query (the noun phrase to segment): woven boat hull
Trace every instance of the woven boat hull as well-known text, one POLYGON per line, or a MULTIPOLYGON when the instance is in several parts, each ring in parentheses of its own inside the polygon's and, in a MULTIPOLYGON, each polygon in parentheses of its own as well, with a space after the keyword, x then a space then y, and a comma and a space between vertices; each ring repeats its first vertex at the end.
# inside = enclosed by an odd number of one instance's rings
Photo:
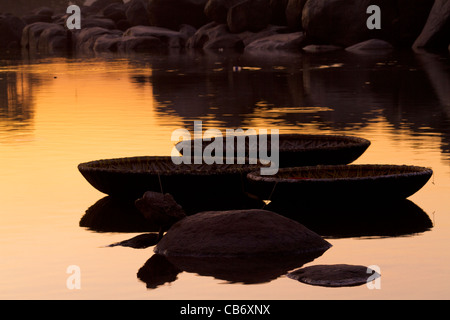
MULTIPOLYGON (((279 134, 279 167, 282 168, 304 166, 348 164, 351 163, 360 157, 367 149, 372 144, 368 140, 357 137, 333 135, 279 134)), ((183 147, 190 147, 192 156, 194 153, 194 140, 188 140, 177 143, 176 148, 183 155, 183 147)), ((249 143, 254 136, 247 136, 245 143, 245 158, 251 158, 249 143)), ((224 137, 223 142, 224 147, 222 155, 226 156, 226 140, 224 137)), ((236 151, 240 143, 234 138, 234 150, 236 151)), ((202 141, 202 147, 203 149, 211 143, 210 141, 202 141)), ((260 160, 264 158, 257 154, 260 160)), ((237 157, 237 153, 235 152, 233 157, 237 157)), ((270 135, 268 135, 268 141, 270 141, 270 135)), ((266 145, 270 147, 270 142, 266 145)), ((271 156, 269 148, 269 157, 271 156)))
POLYGON ((248 200, 245 190, 246 178, 247 173, 259 169, 258 165, 203 165, 174 164, 171 157, 132 157, 126 158, 101 160, 83 163, 78 166, 79 171, 92 186, 101 192, 116 198, 131 199, 138 199, 147 191, 170 193, 180 205, 187 208, 198 204, 198 209, 209 208, 211 203, 221 208, 232 201, 238 202, 248 200))
POLYGON ((290 168, 280 169, 277 175, 268 177, 262 176, 256 171, 246 175, 249 182, 249 192, 264 200, 270 200, 274 202, 290 202, 313 206, 315 202, 342 203, 373 202, 405 199, 417 192, 426 184, 432 175, 432 170, 428 168, 409 166, 377 165, 339 165, 337 166, 323 166, 290 168))

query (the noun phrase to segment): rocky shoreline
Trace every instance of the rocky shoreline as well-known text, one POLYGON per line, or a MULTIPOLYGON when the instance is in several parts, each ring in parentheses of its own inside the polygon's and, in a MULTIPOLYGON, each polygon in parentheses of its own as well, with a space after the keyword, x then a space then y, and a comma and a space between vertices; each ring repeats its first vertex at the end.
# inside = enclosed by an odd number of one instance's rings
POLYGON ((89 6, 81 6, 81 30, 68 30, 65 23, 70 14, 45 7, 37 9, 25 16, 19 17, 6 13, 0 13, 0 51, 20 49, 35 53, 52 54, 70 51, 80 53, 114 53, 147 52, 193 48, 207 50, 235 49, 245 51, 293 51, 320 52, 345 49, 352 52, 390 50, 397 48, 424 48, 436 50, 450 50, 450 1, 446 0, 241 0, 130 0, 125 3, 121 0, 96 0, 89 6), (367 8, 371 5, 378 5, 381 9, 381 29, 370 30, 367 26, 367 8))

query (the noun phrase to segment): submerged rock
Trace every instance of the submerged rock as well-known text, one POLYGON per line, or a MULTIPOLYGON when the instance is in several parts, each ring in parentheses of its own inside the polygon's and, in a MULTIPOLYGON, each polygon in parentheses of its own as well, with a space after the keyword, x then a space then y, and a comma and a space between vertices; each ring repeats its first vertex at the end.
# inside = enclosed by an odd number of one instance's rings
POLYGON ((368 267, 355 265, 338 264, 336 265, 318 265, 307 267, 291 272, 287 276, 292 279, 297 280, 303 283, 312 285, 328 287, 345 287, 362 285, 374 280, 381 275, 368 267))
POLYGON ((270 211, 255 209, 249 210, 215 211, 203 212, 184 218, 173 225, 168 231, 155 248, 155 253, 171 256, 206 257, 245 257, 305 255, 316 254, 320 255, 332 246, 315 233, 299 223, 270 211))
POLYGON ((108 245, 108 247, 117 247, 115 246, 130 247, 136 249, 144 249, 157 244, 159 240, 159 237, 157 233, 149 233, 145 234, 142 234, 129 239, 108 245))
POLYGON ((346 51, 354 53, 365 53, 370 52, 368 53, 379 52, 387 52, 392 50, 395 48, 388 42, 383 40, 375 39, 371 39, 360 43, 358 43, 345 49, 346 51))

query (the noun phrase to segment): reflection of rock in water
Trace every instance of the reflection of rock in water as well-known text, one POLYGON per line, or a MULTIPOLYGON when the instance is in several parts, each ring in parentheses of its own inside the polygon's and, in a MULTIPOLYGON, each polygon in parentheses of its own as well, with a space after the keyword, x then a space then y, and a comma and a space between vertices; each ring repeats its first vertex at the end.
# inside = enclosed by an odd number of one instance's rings
POLYGON ((81 219, 79 225, 94 231, 103 232, 155 232, 159 230, 159 226, 153 225, 145 219, 135 206, 134 201, 129 201, 121 199, 116 199, 108 196, 101 199, 88 209, 85 214, 81 219))
POLYGON ((290 270, 301 267, 303 265, 316 259, 319 255, 310 255, 275 257, 242 258, 192 257, 166 257, 162 255, 156 254, 152 256, 138 272, 138 278, 147 284, 147 288, 154 288, 167 282, 175 281, 178 273, 183 271, 227 281, 233 283, 256 284, 269 282, 285 274, 290 270))
POLYGON ((276 206, 273 204, 269 204, 267 209, 289 217, 300 222, 312 230, 325 237, 330 238, 363 237, 392 237, 412 235, 425 232, 429 230, 433 227, 433 223, 425 212, 415 204, 409 200, 381 203, 377 205, 371 204, 366 206, 362 204, 358 205, 339 206, 331 205, 318 205, 313 207, 283 206, 276 206))
POLYGON ((0 123, 2 123, 2 131, 7 132, 9 136, 16 137, 28 133, 30 129, 34 117, 33 86, 40 84, 32 75, 24 75, 17 72, 2 72, 0 75, 0 123))
MULTIPOLYGON (((315 259, 323 254, 332 245, 315 233, 295 221, 266 210, 235 210, 227 211, 202 212, 185 218, 174 224, 154 248, 156 254, 165 256, 170 263, 180 270, 205 276, 210 276, 231 282, 250 283, 261 283, 270 281, 291 270, 315 259)), ((152 274, 152 268, 144 268, 140 270, 142 280, 142 270, 152 274)))
POLYGON ((141 267, 137 273, 137 277, 142 281, 146 283, 147 287, 152 289, 164 284, 164 283, 176 281, 177 275, 182 271, 169 262, 164 256, 155 254, 141 267))

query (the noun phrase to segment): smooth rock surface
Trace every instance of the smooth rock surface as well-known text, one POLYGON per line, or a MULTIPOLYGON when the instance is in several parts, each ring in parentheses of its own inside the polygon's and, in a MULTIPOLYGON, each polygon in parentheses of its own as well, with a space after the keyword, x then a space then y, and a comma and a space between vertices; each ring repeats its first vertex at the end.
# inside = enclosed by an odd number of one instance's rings
POLYGON ((192 48, 214 49, 227 48, 241 48, 244 46, 243 41, 239 35, 230 33, 228 29, 226 24, 217 24, 216 22, 212 22, 198 29, 196 33, 189 39, 187 43, 187 47, 192 48))
POLYGON ((172 226, 155 248, 155 253, 172 256, 209 257, 213 256, 222 257, 237 257, 297 255, 305 254, 322 253, 332 246, 315 233, 299 223, 270 211, 255 209, 250 210, 214 211, 198 213, 183 219, 172 226))
POLYGON ((393 50, 395 48, 388 42, 383 40, 375 39, 371 39, 360 43, 356 44, 345 49, 346 51, 354 53, 358 53, 377 52, 384 52, 393 50))
POLYGON ((303 9, 305 5, 308 0, 289 0, 287 5, 285 14, 286 14, 287 25, 291 28, 295 30, 302 30, 302 15, 303 9))
POLYGON ((176 48, 180 47, 184 47, 185 42, 187 39, 182 33, 168 29, 152 26, 136 26, 127 30, 124 34, 124 36, 141 37, 146 36, 150 36, 158 38, 161 42, 166 44, 169 47, 176 48))
POLYGON ((303 283, 317 286, 332 287, 345 287, 362 285, 379 277, 380 275, 373 270, 364 266, 341 264, 335 265, 316 265, 300 269, 289 273, 287 276, 292 279, 297 280, 303 283))
POLYGON ((250 43, 245 49, 246 51, 265 50, 271 51, 276 50, 301 50, 302 45, 304 41, 304 36, 303 32, 294 32, 296 33, 276 34, 267 37, 256 40, 250 43))
POLYGON ((450 40, 450 1, 446 0, 436 0, 433 6, 427 21, 421 33, 416 40, 412 46, 416 48, 425 47, 444 47, 448 45, 450 40))
POLYGON ((246 0, 235 5, 228 10, 227 19, 227 23, 229 30, 233 33, 239 33, 248 30, 253 32, 257 32, 265 28, 271 22, 272 14, 269 0, 246 0))

